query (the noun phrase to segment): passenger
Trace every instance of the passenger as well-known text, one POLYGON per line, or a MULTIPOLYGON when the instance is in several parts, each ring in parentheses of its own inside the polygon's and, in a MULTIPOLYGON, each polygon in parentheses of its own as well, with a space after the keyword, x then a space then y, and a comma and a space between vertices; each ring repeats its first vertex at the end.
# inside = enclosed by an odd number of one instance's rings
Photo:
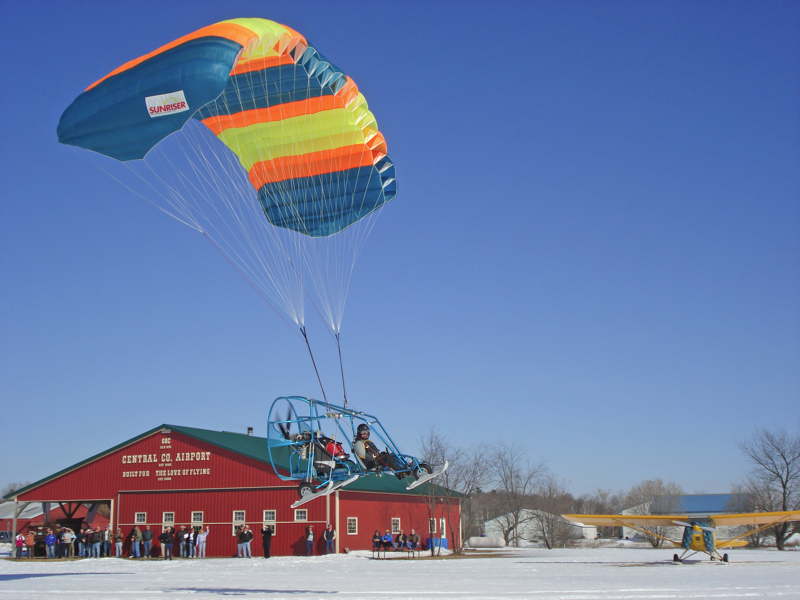
POLYGON ((176 530, 174 527, 170 529, 173 536, 173 555, 176 549, 180 557, 183 557, 183 550, 185 542, 183 536, 184 531, 185 527, 180 530, 176 530))
POLYGON ((174 538, 172 528, 168 526, 163 529, 163 530, 158 539, 162 548, 162 555, 164 560, 172 560, 172 551, 174 538))

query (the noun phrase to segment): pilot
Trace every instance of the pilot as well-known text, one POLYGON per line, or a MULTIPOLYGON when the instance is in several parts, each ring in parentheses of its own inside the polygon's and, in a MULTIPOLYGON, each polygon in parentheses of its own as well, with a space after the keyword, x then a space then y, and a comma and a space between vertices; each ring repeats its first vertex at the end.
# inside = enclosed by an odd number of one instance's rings
POLYGON ((370 434, 370 430, 367 424, 363 423, 357 426, 356 434, 356 438, 353 444, 353 449, 356 454, 362 461, 368 470, 378 470, 384 467, 394 471, 399 480, 405 477, 408 473, 402 470, 402 463, 394 456, 390 453, 386 451, 381 452, 369 438, 370 434))

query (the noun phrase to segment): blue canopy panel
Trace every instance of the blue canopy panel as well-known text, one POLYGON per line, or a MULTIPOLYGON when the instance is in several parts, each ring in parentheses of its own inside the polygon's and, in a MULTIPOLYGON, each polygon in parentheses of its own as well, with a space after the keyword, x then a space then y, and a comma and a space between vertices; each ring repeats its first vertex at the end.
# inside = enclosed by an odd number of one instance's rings
POLYGON ((288 228, 313 237, 323 237, 339 232, 396 197, 396 183, 393 164, 387 155, 374 166, 353 168, 341 171, 265 184, 258 191, 258 197, 267 219, 276 226, 288 228))
POLYGON ((83 147, 123 161, 143 158, 149 150, 161 140, 181 127, 199 109, 219 96, 227 85, 230 72, 242 46, 230 40, 213 36, 195 39, 163 52, 133 67, 107 79, 78 96, 62 115, 57 130, 59 142, 83 147))

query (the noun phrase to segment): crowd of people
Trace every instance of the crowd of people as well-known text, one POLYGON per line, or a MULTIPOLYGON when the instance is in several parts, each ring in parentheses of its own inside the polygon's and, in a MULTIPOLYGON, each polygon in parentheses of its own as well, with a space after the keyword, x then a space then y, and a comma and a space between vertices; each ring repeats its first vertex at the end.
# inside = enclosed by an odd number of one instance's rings
POLYGON ((420 549, 420 539, 414 528, 407 534, 401 529, 396 535, 392 535, 390 530, 386 529, 384 534, 381 534, 379 530, 375 531, 372 537, 372 546, 373 552, 390 550, 395 551, 415 551, 420 549))
MULTIPOLYGON (((154 534, 149 525, 134 526, 128 535, 124 535, 121 528, 82 528, 77 534, 68 527, 47 528, 37 533, 31 529, 27 533, 19 532, 15 539, 15 555, 17 559, 34 557, 37 541, 43 542, 45 558, 82 558, 123 557, 123 546, 127 540, 128 558, 134 559, 159 557, 164 560, 171 560, 175 557, 188 558, 205 558, 207 541, 211 527, 183 526, 178 528, 169 526, 163 528, 157 539, 161 549, 154 548, 154 534)), ((402 529, 395 536, 388 528, 383 535, 377 529, 372 536, 372 551, 402 550, 411 551, 420 549, 420 539, 413 528, 408 535, 402 529)), ((235 528, 236 558, 252 558, 251 544, 256 534, 246 523, 235 528)), ((336 531, 329 522, 321 534, 325 554, 335 553, 336 531)), ((263 557, 270 558, 273 529, 269 524, 261 528, 263 557)), ((307 557, 314 554, 316 536, 313 526, 309 525, 304 532, 303 539, 307 557)))
POLYGON ((15 558, 22 558, 23 554, 29 558, 34 558, 37 541, 42 542, 44 547, 44 556, 49 559, 78 557, 89 558, 97 558, 111 556, 111 542, 115 538, 110 528, 81 528, 77 533, 69 527, 57 527, 53 528, 46 528, 39 532, 29 529, 26 533, 20 532, 15 536, 15 558))

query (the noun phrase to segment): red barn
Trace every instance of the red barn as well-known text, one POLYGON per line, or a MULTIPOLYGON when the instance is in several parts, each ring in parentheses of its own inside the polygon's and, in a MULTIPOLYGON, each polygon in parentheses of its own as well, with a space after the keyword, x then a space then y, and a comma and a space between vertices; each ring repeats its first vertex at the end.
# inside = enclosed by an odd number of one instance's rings
POLYGON ((304 534, 307 527, 312 525, 320 552, 322 532, 328 522, 337 529, 337 551, 370 549, 373 531, 416 529, 421 539, 443 537, 450 546, 461 546, 459 494, 428 483, 410 491, 395 476, 364 477, 327 497, 318 498, 297 509, 289 507, 297 498, 296 482, 279 480, 266 459, 266 439, 238 433, 214 431, 173 425, 161 425, 129 440, 14 492, 7 497, 15 501, 49 503, 54 507, 80 503, 109 505, 110 526, 120 527, 127 536, 135 525, 149 526, 157 537, 165 526, 208 526, 207 555, 212 556, 232 556, 236 551, 235 527, 247 523, 257 535, 253 543, 254 555, 261 555, 259 531, 264 524, 273 525, 272 553, 276 555, 305 554, 304 534))

